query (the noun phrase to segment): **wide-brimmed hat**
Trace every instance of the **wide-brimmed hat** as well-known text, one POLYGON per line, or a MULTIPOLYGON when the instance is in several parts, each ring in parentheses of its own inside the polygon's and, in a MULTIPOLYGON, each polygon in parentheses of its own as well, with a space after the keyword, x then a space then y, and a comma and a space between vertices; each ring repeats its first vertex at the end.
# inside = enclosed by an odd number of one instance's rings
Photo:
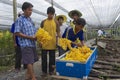
POLYGON ((79 18, 80 16, 81 18, 82 14, 80 11, 76 10, 73 10, 68 13, 68 14, 71 19, 73 16, 73 14, 77 14, 79 18))
POLYGON ((67 21, 67 17, 64 15, 58 15, 57 17, 56 15, 56 20, 58 20, 58 18, 63 17, 64 21, 62 22, 66 22, 67 21))

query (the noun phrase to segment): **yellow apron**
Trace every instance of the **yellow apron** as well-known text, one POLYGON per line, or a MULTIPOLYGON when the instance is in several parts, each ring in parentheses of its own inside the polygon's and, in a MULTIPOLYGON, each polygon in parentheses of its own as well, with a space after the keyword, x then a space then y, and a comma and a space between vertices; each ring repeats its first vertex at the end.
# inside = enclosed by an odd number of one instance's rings
POLYGON ((75 24, 74 26, 73 22, 70 22, 70 26, 73 28, 75 28, 75 24))
POLYGON ((55 50, 56 48, 56 24, 54 19, 50 20, 46 19, 44 22, 43 27, 43 29, 47 31, 52 37, 52 41, 51 39, 47 44, 44 45, 43 43, 42 48, 42 49, 49 50, 55 50))

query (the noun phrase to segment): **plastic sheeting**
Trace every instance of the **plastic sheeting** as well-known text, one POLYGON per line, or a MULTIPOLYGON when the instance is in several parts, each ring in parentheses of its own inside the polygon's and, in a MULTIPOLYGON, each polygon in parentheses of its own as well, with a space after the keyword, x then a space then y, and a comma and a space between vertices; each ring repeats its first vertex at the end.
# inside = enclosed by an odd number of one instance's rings
MULTIPOLYGON (((71 19, 68 16, 68 12, 74 9, 81 11, 83 15, 82 17, 86 19, 87 23, 88 26, 93 27, 111 27, 116 24, 119 25, 120 17, 119 19, 120 7, 120 0, 53 0, 53 7, 54 7, 56 11, 56 15, 63 14, 67 16, 68 17, 68 21, 71 19)), ((51 6, 50 2, 52 1, 50 0, 17 0, 17 3, 21 4, 22 6, 23 2, 28 1, 26 2, 31 2, 34 6, 33 8, 39 12, 37 13, 33 11, 32 18, 37 25, 38 28, 40 26, 38 25, 42 22, 40 21, 46 18, 46 16, 38 13, 41 12, 45 14, 46 14, 46 11, 49 6, 51 6)), ((13 10, 12 5, 5 4, 3 1, 3 0, 0 0, 0 24, 9 25, 11 25, 13 22, 13 10)), ((21 11, 21 9, 19 8, 17 8, 17 12, 21 11)), ((13 1, 11 0, 4 0, 4 1, 9 2, 13 1)))

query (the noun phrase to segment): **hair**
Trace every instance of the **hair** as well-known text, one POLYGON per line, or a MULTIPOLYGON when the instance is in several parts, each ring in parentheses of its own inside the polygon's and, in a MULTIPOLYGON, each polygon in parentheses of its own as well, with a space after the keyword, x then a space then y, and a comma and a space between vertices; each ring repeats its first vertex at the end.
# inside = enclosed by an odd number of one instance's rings
POLYGON ((21 10, 18 14, 18 17, 20 17, 23 13, 21 10))
POLYGON ((75 21, 75 25, 76 24, 84 26, 86 25, 86 22, 84 18, 79 18, 75 21))
POLYGON ((28 8, 33 7, 33 5, 32 4, 28 2, 24 2, 22 6, 22 9, 23 11, 27 9, 28 8))
POLYGON ((60 19, 64 20, 65 19, 61 16, 59 16, 57 20, 61 20, 60 19))
POLYGON ((19 17, 23 14, 18 14, 18 18, 19 17))
POLYGON ((52 7, 48 7, 47 10, 47 14, 51 13, 54 14, 55 13, 55 9, 52 7))

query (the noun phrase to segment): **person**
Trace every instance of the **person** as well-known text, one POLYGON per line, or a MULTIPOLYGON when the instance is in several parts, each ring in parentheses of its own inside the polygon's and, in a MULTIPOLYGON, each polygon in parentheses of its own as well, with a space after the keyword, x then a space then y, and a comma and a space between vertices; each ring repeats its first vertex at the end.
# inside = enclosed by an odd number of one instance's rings
POLYGON ((103 34, 103 32, 100 28, 98 31, 98 37, 101 37, 103 34))
MULTIPOLYGON (((64 24, 63 23, 67 21, 67 19, 65 15, 60 15, 56 16, 56 18, 57 22, 58 21, 60 28, 60 35, 62 36, 65 30, 68 26, 64 24)), ((58 45, 59 56, 60 56, 64 53, 66 52, 58 45)))
MULTIPOLYGON (((15 28, 15 22, 14 22, 11 27, 11 30, 10 30, 13 35, 13 39, 15 50, 15 54, 16 52, 15 57, 15 69, 16 71, 20 71, 21 67, 21 58, 22 58, 20 46, 18 42, 18 38, 19 37, 15 36, 14 32, 15 28)), ((19 18, 22 14, 22 12, 19 12, 18 15, 19 18)), ((26 69, 27 67, 26 63, 25 65, 24 63, 23 68, 26 69)))
POLYGON ((56 21, 57 19, 60 29, 60 35, 62 36, 65 30, 68 26, 65 24, 63 24, 67 21, 67 17, 64 15, 60 15, 56 16, 56 21))
POLYGON ((36 34, 36 29, 32 20, 30 17, 32 13, 33 4, 32 6, 32 4, 28 2, 24 2, 22 6, 22 11, 24 12, 23 15, 20 16, 17 20, 15 24, 15 35, 18 36, 18 41, 20 45, 21 49, 22 57, 22 62, 23 64, 27 64, 27 69, 25 78, 26 80, 30 79, 32 80, 36 80, 36 79, 33 68, 33 64, 37 61, 38 61, 38 57, 36 51, 36 44, 35 39, 36 41, 35 32, 36 34))
POLYGON ((60 30, 58 22, 54 19, 55 9, 53 7, 49 7, 48 6, 47 11, 48 18, 46 19, 41 22, 41 28, 42 28, 47 31, 50 35, 51 37, 52 35, 52 40, 51 40, 45 45, 46 44, 42 44, 42 53, 41 57, 42 61, 42 72, 43 74, 42 75, 46 76, 47 74, 47 54, 49 54, 49 73, 50 75, 54 74, 55 59, 55 55, 56 45, 56 34, 59 38, 60 36, 60 30))
POLYGON ((102 30, 103 34, 103 37, 106 37, 106 33, 105 30, 102 30))
POLYGON ((84 36, 83 32, 84 34, 83 29, 86 24, 86 23, 85 19, 81 18, 78 18, 75 23, 75 28, 67 28, 64 33, 63 36, 63 38, 66 38, 72 41, 72 47, 79 47, 84 46, 84 36))
POLYGON ((75 27, 75 24, 76 20, 82 16, 82 13, 80 11, 76 10, 73 10, 68 13, 69 17, 73 19, 74 20, 70 22, 71 26, 71 27, 75 27))

